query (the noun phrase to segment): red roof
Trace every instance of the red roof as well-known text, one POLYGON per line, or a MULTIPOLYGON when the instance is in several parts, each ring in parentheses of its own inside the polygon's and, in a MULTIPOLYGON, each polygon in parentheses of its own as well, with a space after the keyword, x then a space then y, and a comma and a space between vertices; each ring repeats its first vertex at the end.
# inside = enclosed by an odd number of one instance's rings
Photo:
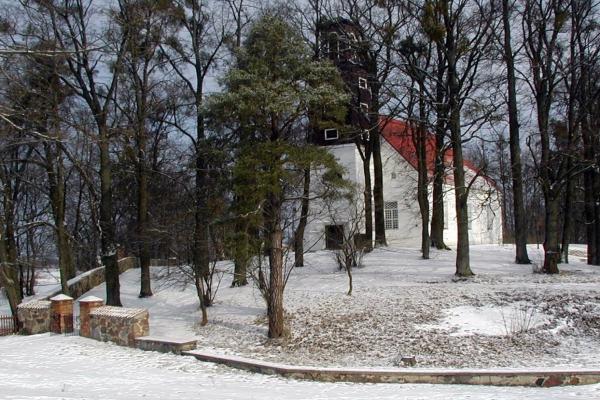
MULTIPOLYGON (((418 163, 415 142, 415 138, 413 138, 413 129, 406 122, 385 117, 381 117, 380 122, 381 134, 392 147, 416 170, 418 167, 418 163)), ((426 144, 426 158, 428 174, 433 175, 435 159, 435 137, 432 133, 427 133, 426 144)), ((445 161, 450 163, 452 159, 450 151, 446 151, 445 156, 445 161), (450 152, 450 157, 447 156, 450 152)))
MULTIPOLYGON (((416 170, 418 167, 418 163, 415 142, 413 135, 413 128, 406 122, 382 116, 380 119, 380 124, 381 134, 390 145, 416 170)), ((436 137, 428 131, 426 139, 426 158, 428 173, 429 176, 433 176, 435 161, 435 151, 436 137)), ((463 160, 463 166, 476 174, 480 174, 490 184, 495 187, 495 182, 490 178, 481 173, 481 170, 468 160, 463 160)), ((444 161, 447 166, 451 166, 453 159, 453 153, 451 148, 444 151, 444 161)), ((448 174, 445 179, 453 178, 448 174)))

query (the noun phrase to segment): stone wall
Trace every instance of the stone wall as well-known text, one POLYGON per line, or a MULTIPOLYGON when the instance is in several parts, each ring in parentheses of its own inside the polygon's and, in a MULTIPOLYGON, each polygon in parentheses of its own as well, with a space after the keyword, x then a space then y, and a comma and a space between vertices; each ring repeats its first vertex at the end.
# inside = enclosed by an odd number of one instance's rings
MULTIPOLYGON (((79 297, 93 288, 105 282, 105 277, 104 266, 99 267, 85 272, 68 281, 69 295, 74 298, 78 298, 79 297)), ((120 274, 130 269, 139 267, 139 263, 137 257, 128 257, 118 260, 120 274)), ((63 292, 60 288, 45 297, 46 300, 63 292)))
POLYGON ((108 306, 103 306, 91 310, 89 314, 89 321, 90 337, 97 340, 104 341, 110 341, 123 346, 136 347, 135 338, 149 335, 149 315, 147 310, 143 309, 137 309, 108 306))
POLYGON ((51 302, 46 300, 39 300, 18 305, 17 315, 21 325, 21 331, 26 334, 37 334, 51 331, 50 330, 51 320, 51 302))
POLYGON ((167 266, 169 267, 174 266, 178 266, 179 262, 177 258, 169 258, 165 259, 151 259, 150 261, 150 265, 151 267, 158 266, 167 266))
POLYGON ((140 267, 139 263, 139 259, 136 257, 126 257, 118 260, 120 274, 130 269, 136 268, 140 267))

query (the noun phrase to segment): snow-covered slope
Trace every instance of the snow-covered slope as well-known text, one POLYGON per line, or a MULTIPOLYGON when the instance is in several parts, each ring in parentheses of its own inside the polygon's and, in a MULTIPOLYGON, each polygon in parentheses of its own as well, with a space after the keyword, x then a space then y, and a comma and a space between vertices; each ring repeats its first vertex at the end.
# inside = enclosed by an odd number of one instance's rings
MULTIPOLYGON (((268 360, 307 365, 363 367, 387 367, 396 365, 400 356, 416 356, 418 367, 589 367, 598 367, 600 363, 600 269, 588 266, 575 257, 571 257, 571 265, 561 265, 562 273, 557 276, 533 275, 532 267, 513 264, 513 247, 486 245, 472 247, 472 267, 477 276, 462 282, 454 279, 454 253, 434 251, 430 261, 421 260, 416 250, 390 248, 377 250, 364 257, 364 267, 354 270, 354 294, 347 297, 347 276, 338 270, 329 251, 307 254, 307 266, 293 271, 285 291, 285 306, 288 316, 290 336, 284 341, 268 341, 264 303, 258 291, 250 285, 243 288, 230 288, 231 275, 224 276, 213 307, 209 308, 209 326, 199 327, 198 301, 193 286, 176 283, 177 271, 170 269, 171 278, 153 281, 154 297, 139 300, 139 271, 133 270, 121 275, 122 303, 130 307, 147 307, 150 311, 151 335, 179 338, 197 337, 201 347, 218 353, 235 354, 268 360)), ((104 298, 104 285, 87 293, 104 298)), ((531 246, 530 253, 539 262, 541 251, 531 246)), ((166 276, 166 268, 154 268, 154 275, 166 276)), ((226 269, 230 266, 225 262, 221 267, 226 269)))

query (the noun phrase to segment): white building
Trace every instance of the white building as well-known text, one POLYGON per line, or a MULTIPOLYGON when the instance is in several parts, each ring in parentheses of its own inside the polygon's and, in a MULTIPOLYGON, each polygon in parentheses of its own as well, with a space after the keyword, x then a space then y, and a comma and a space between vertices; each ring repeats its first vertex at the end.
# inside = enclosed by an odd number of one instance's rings
MULTIPOLYGON (((420 248, 421 222, 417 194, 416 154, 412 139, 405 124, 396 120, 387 120, 382 130, 383 192, 385 204, 385 222, 388 245, 420 248)), ((502 217, 499 193, 492 180, 484 176, 478 175, 476 168, 466 160, 464 164, 467 183, 475 179, 470 190, 468 203, 469 219, 469 235, 471 244, 481 244, 502 243, 502 217)), ((318 201, 311 203, 308 225, 305 234, 305 250, 318 250, 330 248, 337 239, 331 236, 339 235, 339 230, 343 228, 346 232, 352 228, 352 214, 363 215, 362 195, 358 195, 354 205, 341 200, 329 207, 318 201)), ((345 178, 356 184, 358 192, 362 193, 364 186, 363 161, 354 143, 327 145, 328 150, 334 154, 338 161, 346 170, 345 178)), ((456 245, 457 231, 455 201, 451 168, 445 179, 444 211, 445 217, 444 241, 448 246, 456 245)), ((428 146, 428 161, 431 178, 433 167, 433 152, 434 142, 432 137, 428 146)), ((452 152, 446 151, 447 166, 451 166, 452 152)), ((364 220, 360 220, 361 232, 364 232, 364 220)), ((312 182, 318 182, 318 172, 312 182)), ((371 164, 371 177, 373 169, 371 164)))

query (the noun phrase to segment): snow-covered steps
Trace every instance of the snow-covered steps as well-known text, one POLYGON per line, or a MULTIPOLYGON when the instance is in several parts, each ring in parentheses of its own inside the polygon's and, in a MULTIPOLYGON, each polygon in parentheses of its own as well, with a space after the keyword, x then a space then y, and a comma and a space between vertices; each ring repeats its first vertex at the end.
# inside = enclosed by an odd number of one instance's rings
POLYGON ((145 336, 143 337, 139 337, 135 339, 136 347, 142 350, 151 351, 156 351, 166 353, 182 354, 184 352, 196 349, 198 341, 190 339, 176 339, 145 336))
POLYGON ((201 361, 210 362, 221 364, 234 368, 270 375, 278 375, 291 378, 328 382, 381 383, 403 383, 489 385, 498 386, 527 386, 548 387, 566 385, 579 385, 600 383, 600 370, 593 370, 583 369, 579 370, 559 369, 529 370, 505 369, 491 370, 475 369, 471 370, 463 369, 362 369, 329 368, 296 366, 274 363, 228 355, 218 355, 196 350, 182 352, 183 355, 192 356, 201 361))

